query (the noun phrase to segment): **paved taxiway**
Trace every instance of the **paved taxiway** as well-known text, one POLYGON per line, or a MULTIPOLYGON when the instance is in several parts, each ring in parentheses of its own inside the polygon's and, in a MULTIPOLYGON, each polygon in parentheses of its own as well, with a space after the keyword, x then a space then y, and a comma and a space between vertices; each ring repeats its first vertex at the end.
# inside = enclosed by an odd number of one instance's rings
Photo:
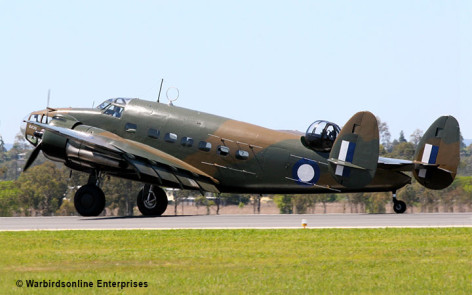
POLYGON ((308 223, 308 228, 372 228, 395 227, 472 227, 472 213, 434 213, 430 214, 339 214, 293 215, 224 215, 194 216, 132 217, 82 217, 78 216, 66 217, 8 217, 0 218, 0 231, 33 230, 58 230, 103 229, 204 229, 221 228, 225 229, 234 228, 301 228, 301 219, 306 219, 308 223))

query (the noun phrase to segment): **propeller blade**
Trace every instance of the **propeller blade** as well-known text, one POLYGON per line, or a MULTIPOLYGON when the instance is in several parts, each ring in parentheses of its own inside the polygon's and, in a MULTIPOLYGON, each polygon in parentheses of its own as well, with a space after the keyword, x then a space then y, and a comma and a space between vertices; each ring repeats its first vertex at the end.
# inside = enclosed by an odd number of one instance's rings
POLYGON ((38 144, 32 152, 25 165, 23 169, 23 172, 25 172, 33 163, 37 157, 39 153, 41 150, 41 144, 38 144))

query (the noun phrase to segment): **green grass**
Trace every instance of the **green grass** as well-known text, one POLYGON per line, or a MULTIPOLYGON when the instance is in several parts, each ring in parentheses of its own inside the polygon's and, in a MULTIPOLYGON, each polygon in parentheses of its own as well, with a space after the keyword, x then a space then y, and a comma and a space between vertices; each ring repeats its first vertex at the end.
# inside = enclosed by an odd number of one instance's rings
POLYGON ((50 231, 0 232, 0 289, 2 294, 97 293, 120 293, 225 294, 373 294, 472 294, 472 228, 434 228, 430 229, 328 229, 272 230, 171 230, 167 231, 149 230, 113 231, 50 231), (76 289, 26 288, 26 279, 61 281, 121 281, 148 282, 148 288, 86 288, 76 289), (21 279, 25 282, 23 288, 18 288, 14 282, 21 279))

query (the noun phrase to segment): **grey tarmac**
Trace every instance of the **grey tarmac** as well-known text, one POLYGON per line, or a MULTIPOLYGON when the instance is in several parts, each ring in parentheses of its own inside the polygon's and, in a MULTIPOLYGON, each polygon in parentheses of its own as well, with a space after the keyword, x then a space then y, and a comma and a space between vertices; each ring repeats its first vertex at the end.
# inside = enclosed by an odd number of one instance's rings
POLYGON ((68 216, 46 217, 0 217, 0 231, 54 230, 116 230, 139 229, 262 229, 271 229, 284 228, 293 229, 302 228, 302 219, 307 220, 307 228, 387 228, 404 227, 408 228, 423 227, 472 227, 472 213, 430 213, 408 214, 343 214, 265 215, 212 215, 178 216, 144 217, 145 216, 111 217, 100 216, 95 217, 68 216))

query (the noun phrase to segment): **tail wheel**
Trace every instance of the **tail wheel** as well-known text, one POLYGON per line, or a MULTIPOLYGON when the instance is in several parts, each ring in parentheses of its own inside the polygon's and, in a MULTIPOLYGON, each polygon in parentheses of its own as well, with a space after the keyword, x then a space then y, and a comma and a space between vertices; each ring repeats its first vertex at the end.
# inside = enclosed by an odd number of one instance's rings
POLYGON ((163 214, 167 208, 168 202, 167 196, 165 192, 162 188, 149 185, 145 185, 139 192, 137 198, 137 203, 139 210, 143 215, 148 216, 159 216, 163 214))
POLYGON ((105 206, 105 196, 103 192, 100 188, 93 184, 88 184, 81 187, 76 193, 74 197, 74 205, 78 213, 83 216, 98 216, 103 210, 105 206))
POLYGON ((406 203, 402 201, 398 200, 399 201, 394 202, 393 208, 395 212, 396 213, 400 214, 405 212, 406 210, 406 203))

